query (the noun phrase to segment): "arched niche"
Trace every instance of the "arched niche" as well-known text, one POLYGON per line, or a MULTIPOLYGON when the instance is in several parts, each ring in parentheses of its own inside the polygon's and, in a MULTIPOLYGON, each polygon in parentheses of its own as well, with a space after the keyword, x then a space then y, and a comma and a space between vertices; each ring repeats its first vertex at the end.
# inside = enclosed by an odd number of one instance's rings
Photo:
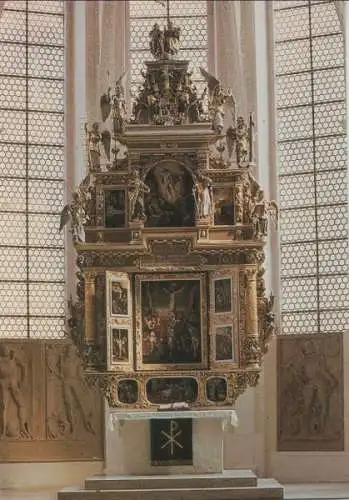
POLYGON ((195 205, 193 193, 193 177, 189 170, 182 164, 175 160, 170 159, 159 162, 148 170, 145 178, 145 182, 148 186, 150 191, 145 200, 146 223, 145 227, 187 227, 194 226, 195 220, 195 205))

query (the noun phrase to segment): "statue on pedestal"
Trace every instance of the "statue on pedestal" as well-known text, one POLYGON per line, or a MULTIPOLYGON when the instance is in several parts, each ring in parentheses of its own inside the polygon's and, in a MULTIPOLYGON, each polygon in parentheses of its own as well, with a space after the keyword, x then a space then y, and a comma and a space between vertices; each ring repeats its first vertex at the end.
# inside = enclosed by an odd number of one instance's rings
POLYGON ((137 169, 134 172, 134 177, 130 182, 128 186, 129 198, 129 212, 130 220, 132 221, 145 219, 144 200, 144 195, 149 193, 150 191, 149 187, 141 180, 140 175, 137 169))

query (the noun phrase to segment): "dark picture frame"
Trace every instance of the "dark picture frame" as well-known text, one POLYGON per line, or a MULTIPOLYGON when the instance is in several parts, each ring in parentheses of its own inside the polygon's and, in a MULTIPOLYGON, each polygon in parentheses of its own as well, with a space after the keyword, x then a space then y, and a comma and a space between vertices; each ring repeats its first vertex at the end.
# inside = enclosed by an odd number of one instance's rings
POLYGON ((223 278, 218 278, 214 280, 214 313, 219 314, 232 312, 232 281, 230 277, 221 277, 223 278))
POLYGON ((124 228, 126 225, 126 194, 125 189, 117 188, 112 189, 104 189, 104 224, 106 228, 124 228))
POLYGON ((231 325, 221 325, 216 327, 215 332, 215 361, 234 361, 235 359, 234 337, 233 326, 231 325))

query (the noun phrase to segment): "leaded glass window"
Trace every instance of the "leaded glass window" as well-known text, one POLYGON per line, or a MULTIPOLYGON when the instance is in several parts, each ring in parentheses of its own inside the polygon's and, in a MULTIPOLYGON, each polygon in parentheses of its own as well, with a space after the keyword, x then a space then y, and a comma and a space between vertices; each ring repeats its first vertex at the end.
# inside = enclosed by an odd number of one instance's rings
POLYGON ((278 144, 281 256, 282 333, 326 333, 348 329, 349 309, 347 257, 348 253, 347 205, 348 201, 344 56, 343 37, 334 1, 287 1, 274 1, 275 43, 275 60, 277 99, 278 144))
POLYGON ((64 125, 63 116, 64 54, 63 1, 14 0, 5 2, 0 18, 0 223, 1 231, 0 258, 0 337, 41 338, 63 336, 65 307, 64 272, 64 244, 63 235, 59 233, 59 214, 64 202, 64 125))

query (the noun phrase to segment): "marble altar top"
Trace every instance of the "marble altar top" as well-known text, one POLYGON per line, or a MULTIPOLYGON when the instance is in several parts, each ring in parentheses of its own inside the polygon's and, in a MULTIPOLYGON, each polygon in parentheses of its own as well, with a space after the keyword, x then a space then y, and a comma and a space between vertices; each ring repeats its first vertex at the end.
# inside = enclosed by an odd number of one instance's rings
POLYGON ((199 419, 207 418, 214 419, 221 419, 224 428, 228 425, 234 428, 238 426, 238 418, 235 410, 231 409, 194 410, 145 411, 123 411, 110 409, 109 420, 109 426, 112 431, 118 429, 120 422, 121 424, 126 420, 140 420, 163 419, 180 419, 184 418, 199 419))

